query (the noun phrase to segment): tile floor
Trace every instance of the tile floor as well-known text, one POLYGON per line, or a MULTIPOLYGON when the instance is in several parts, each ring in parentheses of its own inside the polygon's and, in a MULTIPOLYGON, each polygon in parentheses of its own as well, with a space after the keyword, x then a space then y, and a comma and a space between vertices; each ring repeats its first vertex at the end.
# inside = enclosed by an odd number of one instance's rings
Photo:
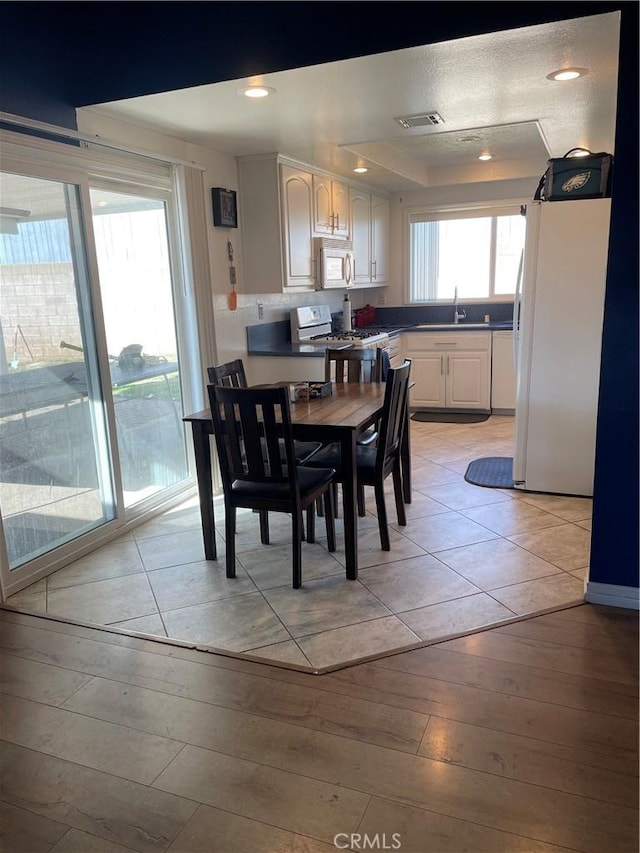
MULTIPOLYGON (((29 611, 176 640, 187 644, 315 671, 324 671, 581 602, 590 541, 591 500, 475 487, 463 478, 468 463, 479 456, 512 456, 513 417, 494 416, 477 425, 411 422, 414 489, 405 529, 392 524, 392 551, 381 552, 373 496, 367 495, 367 516, 359 522, 359 580, 345 580, 342 535, 335 555, 327 552, 322 522, 317 525, 318 542, 303 546, 303 589, 291 589, 290 517, 270 514, 271 546, 260 545, 257 515, 250 512, 238 514, 237 579, 225 579, 223 507, 215 502, 220 559, 216 563, 204 559, 197 502, 193 499, 12 596, 7 604, 29 611)), ((390 492, 387 503, 391 521, 396 517, 390 492)))

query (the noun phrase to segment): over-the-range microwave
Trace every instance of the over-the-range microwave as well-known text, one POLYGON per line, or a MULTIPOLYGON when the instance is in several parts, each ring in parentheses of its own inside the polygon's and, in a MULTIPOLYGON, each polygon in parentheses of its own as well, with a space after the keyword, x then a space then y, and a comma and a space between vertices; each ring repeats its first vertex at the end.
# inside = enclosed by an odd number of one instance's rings
POLYGON ((353 285, 353 276, 354 268, 352 246, 351 241, 320 237, 314 239, 314 243, 317 289, 342 288, 347 288, 353 285))

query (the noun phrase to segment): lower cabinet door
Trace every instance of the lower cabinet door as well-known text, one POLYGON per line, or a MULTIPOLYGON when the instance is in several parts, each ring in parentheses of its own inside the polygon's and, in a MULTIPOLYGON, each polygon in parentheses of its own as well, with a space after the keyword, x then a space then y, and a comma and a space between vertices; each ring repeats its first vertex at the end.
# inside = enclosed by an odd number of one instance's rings
POLYGON ((447 353, 444 357, 446 361, 445 369, 446 381, 446 407, 451 408, 467 408, 490 409, 490 385, 489 352, 462 352, 460 353, 447 353))
POLYGON ((411 379, 414 384, 410 392, 410 406, 444 407, 445 404, 445 365, 446 355, 439 353, 430 354, 424 353, 418 357, 414 354, 408 354, 412 360, 411 379))

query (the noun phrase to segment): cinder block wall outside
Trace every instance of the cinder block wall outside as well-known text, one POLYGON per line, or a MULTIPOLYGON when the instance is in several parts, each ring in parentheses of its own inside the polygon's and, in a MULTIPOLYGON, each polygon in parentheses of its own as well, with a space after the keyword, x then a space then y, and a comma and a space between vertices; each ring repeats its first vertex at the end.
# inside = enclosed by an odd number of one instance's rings
POLYGON ((19 367, 25 367, 38 362, 59 362, 67 360, 78 361, 79 354, 71 350, 59 348, 61 340, 81 347, 82 341, 80 332, 73 266, 69 263, 30 264, 2 265, 0 288, 0 319, 6 360, 10 370, 12 361, 17 358, 19 367))

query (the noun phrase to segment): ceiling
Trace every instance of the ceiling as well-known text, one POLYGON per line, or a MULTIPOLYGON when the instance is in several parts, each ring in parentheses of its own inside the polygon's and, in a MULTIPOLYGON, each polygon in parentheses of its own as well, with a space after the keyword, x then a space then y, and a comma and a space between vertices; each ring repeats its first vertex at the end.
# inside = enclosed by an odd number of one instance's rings
MULTIPOLYGON (((548 156, 560 156, 575 145, 612 152, 614 143, 619 17, 615 12, 456 40, 248 78, 112 102, 85 109, 144 126, 233 156, 278 152, 326 170, 390 192, 450 184, 541 174, 548 156), (437 111, 445 121, 442 125, 403 129, 395 118, 437 111), (569 66, 588 68, 588 75, 565 83, 547 80, 550 71, 569 66), (276 90, 268 99, 249 99, 238 93, 247 82, 260 83, 276 90), (359 178, 351 171, 358 164, 368 165, 370 171, 359 178), (482 163, 476 157, 486 148, 494 158, 482 163)), ((84 110, 79 109, 79 127, 84 110)))
POLYGON ((111 102, 78 110, 78 124, 84 128, 94 112, 147 127, 234 156, 278 152, 328 171, 391 192, 428 187, 542 174, 548 156, 561 156, 575 145, 613 153, 616 107, 619 12, 598 15, 510 30, 253 77, 111 102), (395 118, 437 111, 445 121, 441 125, 403 129, 395 118), (561 83, 547 79, 549 72, 572 65, 588 69, 588 74, 576 80, 561 83), (258 101, 238 94, 248 82, 262 84, 276 90, 270 97, 258 101), (476 159, 484 149, 494 156, 486 163, 476 159), (352 170, 361 163, 370 169, 359 177, 352 170))

